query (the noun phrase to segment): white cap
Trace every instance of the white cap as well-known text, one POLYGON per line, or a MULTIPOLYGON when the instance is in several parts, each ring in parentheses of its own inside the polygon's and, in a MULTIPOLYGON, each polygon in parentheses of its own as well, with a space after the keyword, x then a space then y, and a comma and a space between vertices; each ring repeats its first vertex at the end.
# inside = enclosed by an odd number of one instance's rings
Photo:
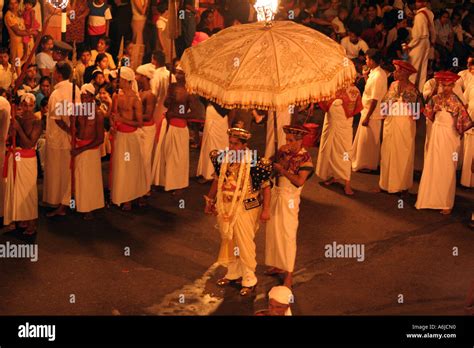
POLYGON ((146 65, 141 65, 136 69, 136 73, 147 77, 148 79, 152 79, 156 70, 152 64, 144 64, 146 65))
POLYGON ((95 95, 95 89, 94 85, 90 83, 85 83, 81 88, 81 94, 86 94, 87 92, 92 94, 95 95))
POLYGON ((275 286, 270 290, 269 295, 268 293, 270 299, 273 299, 279 303, 289 305, 291 299, 293 295, 291 290, 288 287, 284 286, 275 286))
POLYGON ((25 93, 21 95, 20 100, 22 102, 26 101, 27 103, 34 102, 34 103, 36 102, 36 98, 34 94, 30 93, 25 93))
POLYGON ((135 75, 134 70, 128 67, 122 67, 120 71, 120 78, 123 78, 124 80, 131 81, 135 80, 135 75))

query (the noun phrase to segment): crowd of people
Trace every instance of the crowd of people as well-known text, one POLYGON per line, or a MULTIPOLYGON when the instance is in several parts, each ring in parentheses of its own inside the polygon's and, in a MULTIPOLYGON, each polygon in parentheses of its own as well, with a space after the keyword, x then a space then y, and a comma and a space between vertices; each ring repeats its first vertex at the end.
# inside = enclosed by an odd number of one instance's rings
POLYGON ((0 187, 0 215, 5 225, 24 229, 27 235, 35 234, 38 215, 37 175, 43 176, 43 202, 54 208, 47 216, 66 215, 69 208, 83 214, 86 219, 109 202, 129 212, 133 202, 143 206, 155 185, 178 194, 189 185, 189 145, 201 146, 197 174, 200 183, 212 182, 209 193, 205 197, 206 213, 216 214, 222 239, 219 261, 228 267, 228 274, 217 282, 221 287, 237 281, 242 285, 241 295, 248 296, 256 285, 256 255, 254 237, 260 221, 266 222, 266 263, 269 267, 268 275, 284 275, 286 287, 291 287, 296 253, 296 237, 301 190, 313 172, 328 185, 341 181, 346 195, 353 195, 351 176, 352 171, 380 171, 379 191, 406 193, 413 185, 416 126, 422 116, 426 121, 426 138, 423 168, 416 205, 416 209, 436 209, 449 215, 454 205, 457 169, 462 169, 461 185, 474 187, 474 133, 472 128, 474 115, 474 8, 468 0, 456 6, 436 8, 436 2, 407 0, 282 0, 275 20, 292 20, 325 34, 339 42, 355 65, 358 75, 353 85, 343 88, 330 100, 300 108, 297 112, 310 114, 320 109, 325 114, 316 166, 302 143, 309 130, 298 124, 292 111, 231 110, 187 92, 185 75, 178 61, 185 49, 201 43, 225 28, 255 21, 255 11, 248 1, 182 1, 178 10, 181 32, 176 40, 170 40, 168 3, 151 0, 70 0, 67 9, 66 33, 61 34, 61 12, 48 1, 10 0, 4 3, 0 56, 0 165, 4 179, 0 187), (266 156, 254 158, 247 145, 250 138, 249 121, 259 123, 268 121, 266 156), (243 154, 238 161, 229 161, 225 149, 243 154), (202 143, 191 124, 204 123, 202 143), (102 178, 102 163, 109 160, 109 178, 102 178), (353 131, 355 115, 361 116, 354 138, 353 131), (275 136, 279 150, 275 151, 275 136), (276 118, 277 131, 272 125, 276 118))

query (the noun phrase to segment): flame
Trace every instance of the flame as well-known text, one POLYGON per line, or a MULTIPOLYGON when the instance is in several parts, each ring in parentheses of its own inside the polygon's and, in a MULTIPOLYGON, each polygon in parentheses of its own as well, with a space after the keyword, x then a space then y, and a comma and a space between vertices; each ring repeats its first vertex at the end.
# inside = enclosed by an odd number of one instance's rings
POLYGON ((257 0, 254 5, 254 7, 257 13, 257 20, 260 22, 264 21, 265 22, 269 22, 273 20, 275 15, 276 14, 278 10, 279 0, 257 0))
POLYGON ((50 4, 56 8, 59 9, 64 9, 68 6, 69 0, 47 0, 49 4, 50 4))

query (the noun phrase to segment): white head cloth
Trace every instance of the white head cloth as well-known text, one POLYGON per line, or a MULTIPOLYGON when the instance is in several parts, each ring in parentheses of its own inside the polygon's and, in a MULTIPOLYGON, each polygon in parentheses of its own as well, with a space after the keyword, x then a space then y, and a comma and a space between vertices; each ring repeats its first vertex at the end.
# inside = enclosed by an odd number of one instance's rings
MULTIPOLYGON (((288 305, 290 304, 290 300, 293 296, 292 292, 288 287, 284 286, 275 286, 270 290, 268 294, 270 299, 273 299, 278 302, 282 304, 288 305)), ((290 307, 289 306, 286 312, 285 311, 285 316, 290 316, 292 315, 290 307)))
POLYGON ((147 78, 151 80, 153 77, 156 70, 151 64, 144 64, 146 65, 141 65, 136 69, 136 73, 147 77, 147 78))
POLYGON ((81 88, 81 94, 86 94, 87 92, 92 94, 95 95, 95 86, 90 83, 85 83, 81 88))
POLYGON ((130 81, 134 81, 135 79, 135 75, 134 70, 128 67, 122 67, 120 71, 120 78, 122 78, 125 80, 130 81))
POLYGON ((36 98, 34 94, 30 93, 25 93, 21 95, 20 100, 21 102, 25 102, 29 103, 33 102, 34 103, 36 102, 36 98))

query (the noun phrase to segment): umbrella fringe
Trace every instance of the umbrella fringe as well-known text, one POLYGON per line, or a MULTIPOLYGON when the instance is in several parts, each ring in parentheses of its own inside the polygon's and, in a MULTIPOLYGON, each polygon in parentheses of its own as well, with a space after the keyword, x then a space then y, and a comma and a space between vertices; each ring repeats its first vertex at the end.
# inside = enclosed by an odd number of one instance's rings
POLYGON ((345 88, 354 83, 356 72, 352 65, 337 73, 331 81, 323 82, 314 82, 301 87, 277 94, 271 92, 255 91, 250 90, 243 94, 241 90, 228 91, 214 83, 206 80, 198 76, 186 76, 186 85, 188 92, 196 94, 215 102, 223 107, 232 109, 237 108, 247 109, 280 110, 291 105, 300 106, 332 99, 338 89, 345 88))

